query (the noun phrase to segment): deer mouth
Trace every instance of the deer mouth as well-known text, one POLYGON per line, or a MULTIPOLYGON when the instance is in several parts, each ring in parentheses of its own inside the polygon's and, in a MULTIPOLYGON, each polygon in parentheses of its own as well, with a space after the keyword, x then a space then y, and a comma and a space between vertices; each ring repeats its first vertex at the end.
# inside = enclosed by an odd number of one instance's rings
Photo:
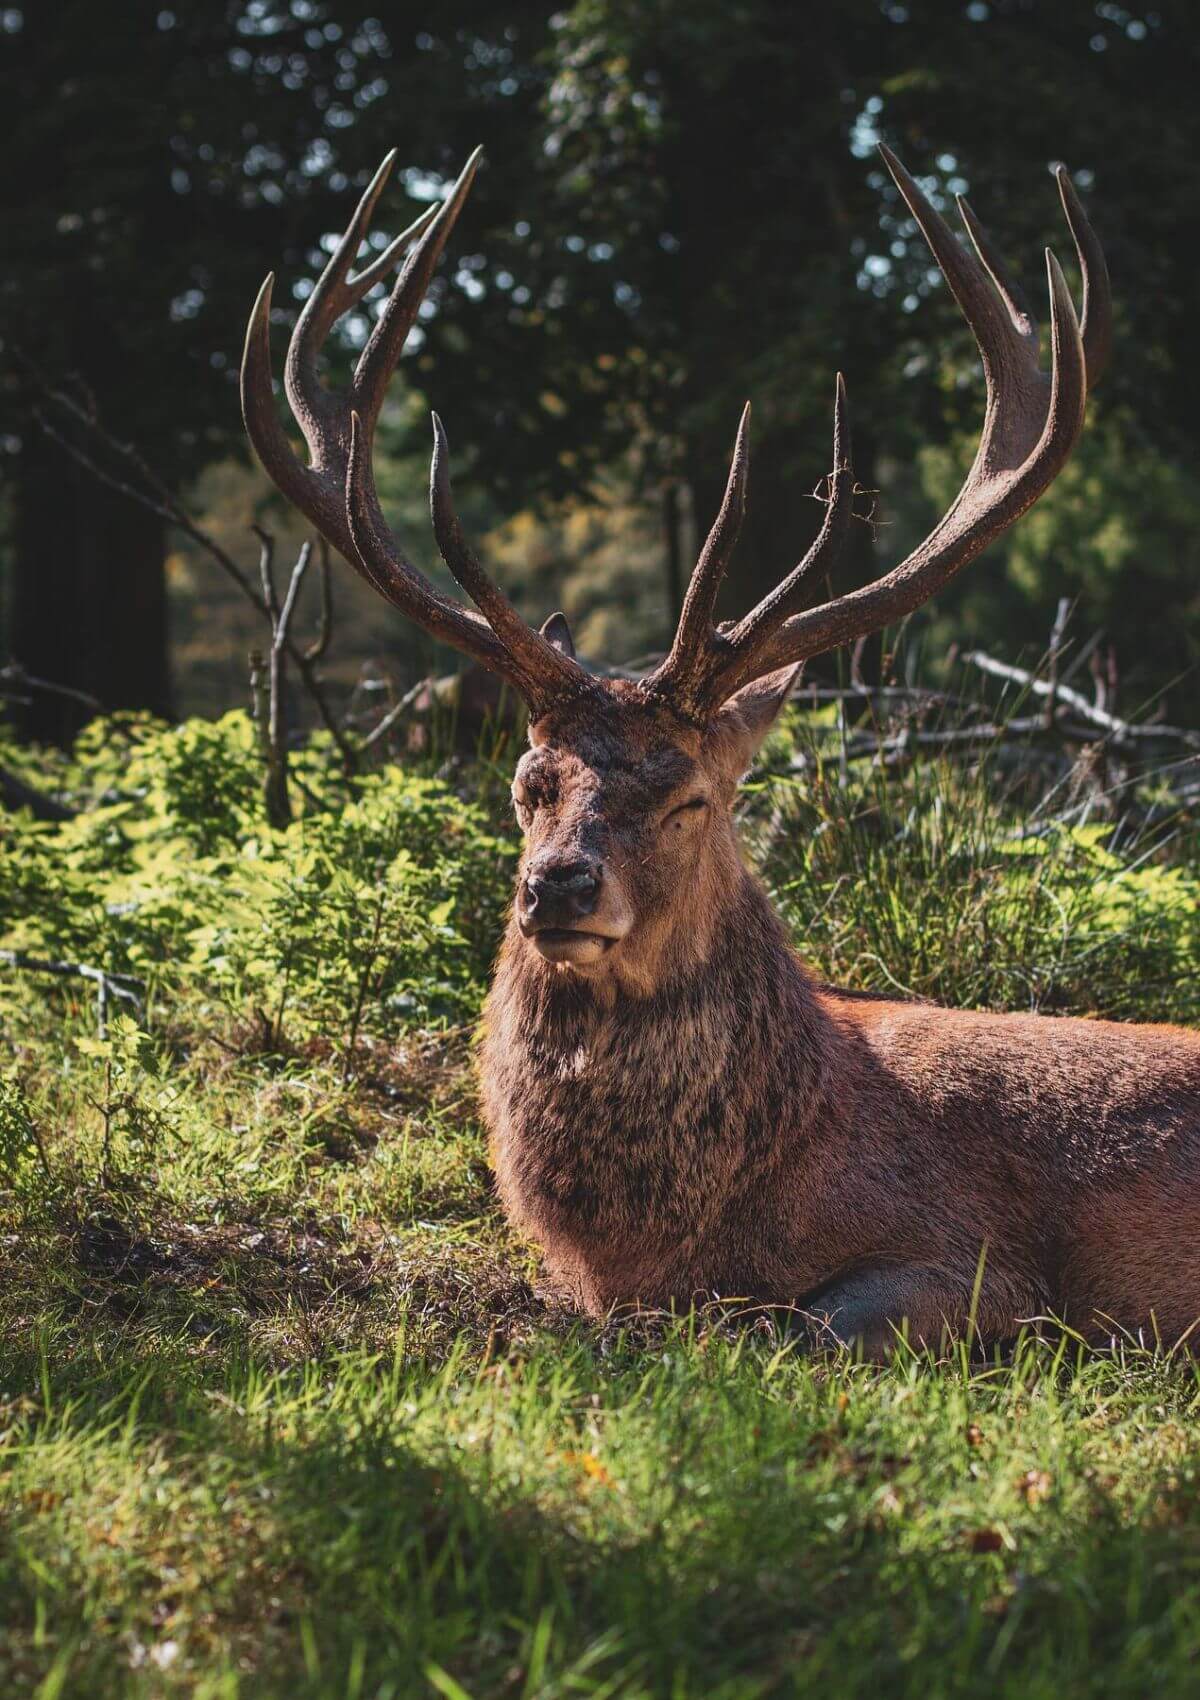
POLYGON ((617 942, 612 936, 576 928, 543 927, 528 933, 527 937, 541 956, 547 961, 580 966, 599 961, 617 942))

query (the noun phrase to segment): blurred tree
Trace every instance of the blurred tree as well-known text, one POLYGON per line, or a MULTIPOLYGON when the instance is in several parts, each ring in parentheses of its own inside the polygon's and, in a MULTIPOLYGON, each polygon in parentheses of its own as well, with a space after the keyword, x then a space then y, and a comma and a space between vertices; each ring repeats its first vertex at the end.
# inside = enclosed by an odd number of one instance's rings
MULTIPOLYGON (((810 494, 827 463, 833 371, 847 370, 861 482, 885 486, 880 543, 861 527, 849 579, 896 559, 931 521, 978 420, 982 389, 970 341, 873 152, 877 138, 891 139, 940 201, 966 188, 1041 302, 1040 243, 1070 252, 1047 166, 1066 149, 1110 254, 1119 305, 1118 358, 1097 404, 1103 420, 1076 478, 1050 495, 1038 523, 943 602, 1007 647, 1074 588, 1123 640, 1132 633, 1147 680, 1163 680, 1195 660, 1200 626, 1188 541, 1200 518, 1190 386, 1195 327, 1189 217, 1200 183, 1195 34, 1182 4, 1143 12, 1103 0, 858 0, 803 10, 766 0, 531 0, 521 8, 474 0, 418 18, 362 0, 133 0, 114 11, 63 0, 55 8, 0 8, 8 134, 3 335, 56 377, 79 371, 115 427, 181 481, 241 441, 232 374, 248 305, 266 269, 280 270, 279 341, 321 259, 313 238, 343 225, 355 193, 388 146, 400 147, 400 186, 428 199, 478 140, 488 158, 404 365, 404 377, 447 418, 464 514, 478 526, 546 503, 609 500, 662 516, 661 558, 674 599, 718 498, 741 401, 756 404, 750 520, 729 591, 731 609, 766 587, 805 547, 821 516, 810 494), (1173 617, 1153 620, 1141 572, 1149 537, 1173 617), (1150 458, 1154 477, 1131 476, 1132 454, 1150 458)), ((117 702, 165 703, 160 537, 118 497, 102 496, 29 427, 29 387, 13 379, 1 398, 15 507, 12 651, 29 667, 117 702)), ((415 394, 391 412, 392 441, 407 468, 424 449, 425 428, 415 394)), ((503 552, 518 589, 544 597, 545 541, 523 553, 508 532, 503 552)), ((610 550, 588 545, 587 563, 620 599, 625 579, 610 550)), ((394 190, 380 209, 380 242, 412 211, 394 190)), ((65 736, 71 711, 45 708, 30 729, 65 736)), ((349 319, 334 366, 367 334, 362 313, 349 319)), ((550 554, 569 546, 570 525, 554 530, 550 554)))
MULTIPOLYGON (((1084 592, 1092 614, 1139 642, 1126 659, 1160 682, 1200 660, 1200 610, 1183 510, 1200 517, 1200 488, 1190 474, 1200 434, 1189 393, 1197 328, 1188 215, 1200 192, 1197 38, 1186 6, 1145 11, 1094 0, 1004 0, 902 5, 866 0, 797 12, 769 0, 720 5, 687 0, 579 0, 556 18, 539 225, 561 260, 556 289, 569 361, 547 387, 572 397, 572 367, 584 366, 576 298, 601 271, 630 316, 626 339, 592 339, 592 381, 642 436, 652 479, 691 487, 701 524, 715 511, 741 399, 753 396, 755 428, 750 512, 728 596, 729 612, 764 590, 802 551, 820 519, 808 495, 827 462, 829 391, 835 367, 847 370, 860 481, 885 486, 878 544, 863 529, 848 579, 893 563, 933 520, 955 486, 921 470, 929 444, 958 449, 979 426, 983 388, 970 338, 873 148, 890 139, 940 206, 968 190, 1045 314, 1041 244, 1072 254, 1048 168, 1065 154, 1091 204, 1115 274, 1119 321, 1117 360, 1096 405, 1110 423, 1087 450, 1088 472, 1050 495, 1041 551, 1019 530, 1009 549, 1008 599, 977 588, 1006 574, 995 556, 944 600, 979 619, 1008 607, 1002 642, 1030 634, 1029 601, 1042 617, 1064 591, 1084 592), (1151 550, 1155 576, 1175 583, 1156 611, 1147 600, 1143 561, 1151 550), (1156 475, 1139 480, 1120 462, 1134 444, 1156 475), (1161 553, 1171 523, 1179 528, 1174 552, 1161 553), (1097 548, 1113 565, 1098 575, 1097 548)), ((569 420, 557 421, 559 457, 575 448, 569 420)))
MULTIPOLYGON (((5 346, 18 357, 3 396, 15 514, 11 631, 12 652, 30 671, 90 691, 109 707, 168 706, 162 524, 76 467, 30 418, 38 393, 22 361, 33 361, 48 381, 87 388, 115 435, 138 442, 169 480, 183 480, 230 441, 237 424, 229 373, 245 294, 271 248, 295 249, 299 195, 282 193, 282 178, 306 182, 319 152, 319 101, 333 102, 341 28, 274 28, 261 5, 134 3, 100 10, 79 0, 52 7, 4 10, 2 96, 8 121, 3 214, 8 242, 1 298, 5 346), (254 68, 264 36, 279 62, 270 72, 254 68)), ((64 698, 38 696, 26 717, 29 732, 59 738, 73 731, 77 710, 64 698)), ((360 86, 370 75, 371 45, 353 54, 360 86)))
MULTIPOLYGON (((11 500, 9 647, 28 671, 92 693, 108 707, 168 707, 162 524, 76 467, 33 421, 39 386, 30 369, 95 400, 110 431, 139 445, 169 481, 182 485, 242 440, 234 379, 248 307, 266 270, 278 266, 299 297, 322 260, 316 238, 343 225, 354 198, 387 147, 398 144, 410 166, 399 184, 427 201, 467 144, 476 89, 462 50, 440 55, 430 38, 401 32, 401 56, 363 0, 134 0, 115 8, 63 0, 53 7, 0 7, 0 96, 7 119, 1 212, 6 230, 6 264, 0 284, 0 332, 9 363, 0 399, 6 481, 11 500)), ((66 697, 38 696, 26 714, 25 730, 39 737, 68 738, 78 724, 79 706, 66 697)), ((388 200, 393 234, 406 210, 402 192, 388 200)), ((485 24, 501 10, 486 4, 474 8, 485 24)), ((487 96, 486 65, 475 67, 487 96)))

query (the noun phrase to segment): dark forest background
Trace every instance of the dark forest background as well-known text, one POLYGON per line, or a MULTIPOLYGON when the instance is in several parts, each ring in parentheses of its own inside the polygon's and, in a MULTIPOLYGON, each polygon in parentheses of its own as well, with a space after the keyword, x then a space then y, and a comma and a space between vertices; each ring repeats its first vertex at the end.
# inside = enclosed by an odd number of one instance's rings
MULTIPOLYGON (((1159 698, 1174 719, 1195 724, 1200 632, 1196 227, 1200 196, 1197 18, 1186 4, 1149 11, 1090 0, 844 0, 832 7, 759 0, 587 0, 417 9, 367 0, 60 0, 0 8, 2 154, 0 659, 79 694, 19 692, 12 710, 26 735, 64 741, 98 705, 176 713, 241 703, 253 621, 189 537, 99 478, 56 440, 93 412, 231 553, 254 562, 253 521, 291 548, 304 536, 251 461, 242 439, 235 378, 246 316, 265 272, 277 270, 277 370, 290 321, 374 166, 393 145, 401 166, 377 217, 380 246, 440 190, 479 141, 487 159, 397 379, 380 446, 380 486, 418 560, 434 560, 424 505, 430 404, 447 419, 465 518, 530 616, 564 605, 585 652, 617 662, 662 644, 701 530, 715 509, 742 400, 754 400, 754 466, 749 519, 727 595, 745 605, 799 558, 820 518, 810 492, 826 466, 834 371, 847 372, 861 482, 880 490, 878 528, 861 527, 850 577, 890 566, 945 507, 974 449, 983 389, 972 344, 873 150, 887 140, 941 204, 965 191, 1040 300, 1043 244, 1072 256, 1049 168, 1068 163, 1108 252, 1116 300, 1117 352, 1075 459, 1040 506, 916 622, 912 647, 935 665, 952 641, 978 641, 1009 658, 1043 645, 1060 598, 1075 598, 1084 630, 1104 628, 1127 711, 1159 698)), ((443 657, 344 572, 330 674, 350 694, 367 659, 401 684, 443 657)), ((350 318, 335 359, 362 341, 365 320, 350 318)))

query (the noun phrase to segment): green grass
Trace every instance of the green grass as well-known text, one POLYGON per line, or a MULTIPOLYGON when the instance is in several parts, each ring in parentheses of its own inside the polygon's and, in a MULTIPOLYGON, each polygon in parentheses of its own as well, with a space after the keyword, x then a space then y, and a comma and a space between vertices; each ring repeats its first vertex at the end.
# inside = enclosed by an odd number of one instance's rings
MULTIPOLYGON (((1194 1695, 1200 1682, 1200 1376, 1132 1340, 1105 1354, 1027 1337, 1001 1363, 898 1355, 888 1368, 803 1359, 769 1332, 710 1314, 601 1327, 569 1316, 540 1288, 536 1251, 510 1234, 493 1202, 468 1038, 512 863, 492 775, 463 775, 479 808, 434 782, 380 777, 349 795, 314 752, 302 772, 314 800, 287 836, 263 829, 242 723, 135 734, 132 760, 95 740, 70 762, 20 760, 87 809, 65 829, 16 824, 0 846, 0 944, 98 962, 146 981, 146 1008, 99 1039, 89 986, 0 971, 0 1695, 328 1699, 624 1697, 1194 1695), (379 958, 364 976, 359 908, 390 892, 379 958), (454 899, 416 951, 406 919, 434 888, 454 899), (282 971, 290 998, 255 1009, 282 971)), ((816 968, 837 978, 983 1004, 1197 1019, 1197 838, 1193 821, 1088 823, 1005 793, 993 776, 922 765, 881 785, 871 774, 766 781, 747 804, 753 850, 816 968)))
POLYGON ((903 1360, 887 1371, 809 1364, 752 1336, 730 1342, 692 1322, 654 1333, 548 1332, 536 1325, 489 1355, 470 1339, 437 1363, 410 1347, 402 1320, 385 1354, 353 1352, 274 1372, 231 1353, 207 1362, 186 1334, 152 1354, 82 1354, 64 1369, 53 1329, 36 1338, 29 1388, 4 1408, 4 1691, 85 1694, 410 1695, 755 1695, 772 1693, 1017 1695, 1194 1693, 1200 1622, 1196 1380, 1142 1353, 1079 1361, 1030 1344, 1003 1368, 970 1372, 903 1360))

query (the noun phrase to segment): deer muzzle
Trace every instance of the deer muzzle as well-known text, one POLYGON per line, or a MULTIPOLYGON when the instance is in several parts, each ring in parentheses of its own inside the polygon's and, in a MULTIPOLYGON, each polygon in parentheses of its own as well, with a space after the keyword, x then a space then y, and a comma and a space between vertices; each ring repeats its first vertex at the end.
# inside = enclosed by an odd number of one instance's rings
POLYGON ((520 931, 547 960, 579 965, 600 959, 620 935, 608 927, 599 911, 604 887, 602 865, 594 860, 546 863, 530 869, 521 883, 518 895, 517 915, 520 931))

